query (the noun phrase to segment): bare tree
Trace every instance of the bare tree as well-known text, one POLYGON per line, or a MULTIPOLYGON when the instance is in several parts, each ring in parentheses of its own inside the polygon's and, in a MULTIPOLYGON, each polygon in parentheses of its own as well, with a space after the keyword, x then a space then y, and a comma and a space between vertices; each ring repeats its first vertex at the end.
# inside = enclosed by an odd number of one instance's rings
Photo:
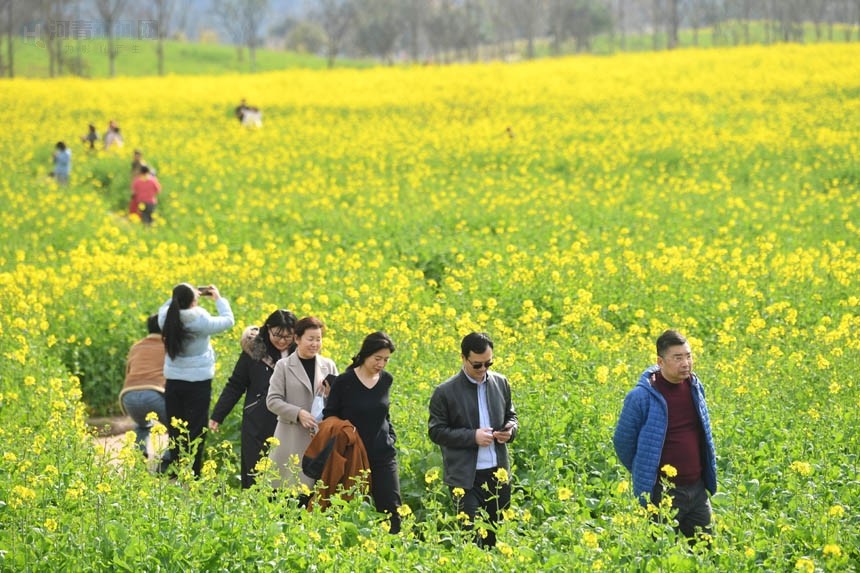
POLYGON ((260 29, 268 8, 268 0, 213 0, 213 10, 218 16, 222 24, 227 31, 237 48, 237 55, 240 62, 243 58, 243 46, 247 46, 249 53, 249 65, 252 72, 256 70, 256 50, 259 40, 260 29))
POLYGON ((507 0, 509 12, 513 21, 516 25, 520 32, 521 36, 525 38, 527 43, 526 50, 526 56, 529 60, 535 57, 535 39, 538 33, 538 27, 545 9, 545 0, 507 0))
POLYGON ((425 23, 428 12, 428 3, 424 0, 403 0, 401 3, 401 12, 403 20, 408 31, 408 42, 410 58, 414 62, 419 60, 419 42, 421 30, 425 23))
POLYGON ((0 14, 2 14, 4 25, 4 31, 7 41, 8 66, 3 61, 2 45, 0 47, 0 75, 7 75, 11 78, 14 77, 14 19, 15 13, 13 4, 13 0, 0 0, 0 14))
POLYGON ((652 49, 655 51, 659 49, 659 36, 660 24, 662 21, 662 11, 661 0, 652 0, 651 8, 652 34, 652 49))
POLYGON ((433 57, 437 62, 440 58, 443 62, 448 63, 450 58, 450 51, 453 44, 453 38, 457 33, 456 29, 459 24, 454 14, 454 9, 451 0, 440 0, 432 4, 432 9, 427 18, 425 26, 433 57))
POLYGON ((352 0, 320 0, 319 5, 312 17, 319 23, 326 35, 326 52, 328 67, 333 69, 336 59, 339 54, 346 35, 356 18, 356 11, 352 0))
POLYGON ((44 24, 42 29, 49 58, 49 77, 63 74, 63 39, 68 36, 67 22, 65 18, 66 0, 40 0, 38 9, 44 24))
POLYGON ((164 62, 164 40, 168 34, 168 30, 175 5, 175 0, 153 0, 155 11, 157 42, 156 50, 158 63, 158 72, 162 77, 165 73, 164 62))
POLYGON ((671 50, 677 47, 678 43, 679 15, 679 0, 668 0, 667 29, 667 48, 671 50))
POLYGON ((402 23, 398 0, 356 0, 357 24, 357 33, 356 42, 360 50, 366 53, 374 55, 390 64, 393 50, 400 33, 402 23))
POLYGON ((222 25, 229 35, 235 46, 237 51, 237 58, 240 63, 243 61, 244 48, 245 44, 245 30, 241 15, 242 9, 241 0, 213 0, 213 11, 218 17, 222 25))
POLYGON ((114 78, 115 74, 115 61, 116 57, 115 42, 115 33, 114 29, 117 21, 120 17, 126 5, 127 0, 95 0, 96 8, 105 26, 108 42, 109 76, 114 78))

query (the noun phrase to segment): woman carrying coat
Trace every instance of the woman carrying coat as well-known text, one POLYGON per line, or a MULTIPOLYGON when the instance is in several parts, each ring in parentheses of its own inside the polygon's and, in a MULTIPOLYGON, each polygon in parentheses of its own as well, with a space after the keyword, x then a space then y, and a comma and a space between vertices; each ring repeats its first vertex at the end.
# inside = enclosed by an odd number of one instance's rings
POLYGON ((243 489, 249 489, 256 481, 255 468, 268 446, 266 441, 273 436, 278 418, 266 408, 270 379, 278 361, 288 356, 294 349, 293 341, 296 316, 288 310, 279 309, 272 313, 261 328, 249 327, 242 336, 242 351, 227 382, 214 408, 209 421, 209 429, 215 433, 244 393, 245 398, 242 416, 241 443, 241 484, 243 489))
POLYGON ((295 332, 296 351, 277 363, 271 378, 266 403, 269 410, 277 415, 278 421, 274 435, 280 444, 270 451, 270 457, 279 470, 280 478, 273 483, 273 487, 313 487, 314 480, 302 473, 300 463, 295 463, 294 455, 299 461, 317 429, 317 420, 311 413, 314 397, 319 396, 324 398, 328 395, 329 385, 325 378, 337 376, 337 367, 331 359, 320 356, 324 326, 320 320, 314 317, 304 317, 296 323, 295 332))
POLYGON ((390 391, 394 378, 384 369, 396 348, 390 337, 384 332, 378 331, 367 335, 347 371, 334 381, 324 412, 325 419, 334 416, 351 422, 357 429, 367 453, 371 474, 371 494, 378 512, 388 514, 390 521, 390 533, 400 533, 401 521, 398 509, 401 505, 399 474, 395 445, 396 435, 390 419, 390 391))
POLYGON ((211 392, 211 383, 215 373, 216 356, 210 341, 210 336, 228 330, 234 326, 234 318, 229 302, 221 296, 217 288, 213 285, 198 289, 187 283, 181 283, 174 287, 171 299, 164 303, 157 314, 167 355, 164 362, 166 416, 171 422, 168 426, 168 434, 171 440, 171 464, 179 459, 180 450, 192 451, 194 442, 198 439, 193 466, 194 475, 199 476, 202 465, 205 436, 203 432, 207 424, 211 392), (219 316, 212 316, 198 304, 200 296, 213 298, 219 316), (187 433, 175 427, 172 422, 173 417, 187 422, 187 433))

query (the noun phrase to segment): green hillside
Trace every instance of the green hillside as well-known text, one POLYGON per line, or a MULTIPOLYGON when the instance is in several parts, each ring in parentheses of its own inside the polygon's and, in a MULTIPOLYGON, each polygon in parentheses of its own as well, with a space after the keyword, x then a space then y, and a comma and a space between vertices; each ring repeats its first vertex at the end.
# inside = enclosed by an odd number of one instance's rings
MULTIPOLYGON (((167 41, 165 45, 165 73, 179 75, 216 75, 226 73, 251 72, 248 50, 243 49, 241 61, 235 46, 167 41)), ((109 77, 108 49, 106 41, 83 40, 63 42, 63 69, 58 75, 82 75, 86 77, 109 77)), ((156 41, 123 39, 117 42, 116 76, 158 76, 157 46, 156 41)), ((308 69, 322 69, 326 67, 326 59, 316 55, 258 48, 256 52, 256 71, 260 72, 299 68, 308 69)), ((20 39, 15 43, 14 56, 15 76, 20 77, 50 77, 50 65, 47 47, 43 43, 20 39)), ((339 60, 335 63, 339 67, 368 67, 374 65, 373 61, 339 60)))

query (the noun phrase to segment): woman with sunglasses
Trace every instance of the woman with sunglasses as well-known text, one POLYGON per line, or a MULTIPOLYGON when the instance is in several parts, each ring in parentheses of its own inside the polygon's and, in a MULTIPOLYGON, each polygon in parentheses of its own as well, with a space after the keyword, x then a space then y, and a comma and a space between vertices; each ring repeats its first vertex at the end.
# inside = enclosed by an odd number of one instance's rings
POLYGON ((209 421, 209 429, 215 433, 241 397, 245 394, 241 431, 241 484, 243 489, 250 488, 256 481, 256 466, 268 448, 266 441, 274 435, 278 418, 265 407, 270 378, 278 361, 288 356, 296 347, 293 341, 296 316, 288 310, 280 309, 271 313, 261 328, 249 327, 243 334, 241 342, 242 351, 226 384, 214 408, 209 421))
POLYGON ((384 369, 396 347, 390 337, 383 332, 377 331, 367 336, 348 369, 334 381, 323 415, 324 419, 333 416, 350 421, 357 429, 367 453, 371 471, 371 494, 378 512, 389 514, 391 533, 398 533, 400 529, 400 516, 397 510, 401 503, 398 466, 395 446, 396 436, 389 416, 390 394, 393 377, 384 369))

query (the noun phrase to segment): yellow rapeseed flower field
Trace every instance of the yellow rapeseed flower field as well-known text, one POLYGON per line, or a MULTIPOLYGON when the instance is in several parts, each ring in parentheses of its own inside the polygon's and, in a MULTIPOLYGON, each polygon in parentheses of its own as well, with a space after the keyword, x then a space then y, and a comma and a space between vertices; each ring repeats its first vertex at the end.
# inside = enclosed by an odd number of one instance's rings
MULTIPOLYGON (((860 345, 860 144, 860 45, 766 47, 558 59, 530 63, 112 80, 3 80, 0 90, 0 292, 0 569, 113 568, 184 570, 261 568, 334 570, 340 558, 359 570, 406 568, 563 570, 647 568, 702 570, 858 569, 857 472, 860 345), (365 334, 381 328, 394 338, 392 420, 397 429, 403 496, 416 517, 397 541, 388 544, 371 511, 357 501, 338 509, 340 521, 302 512, 257 490, 244 496, 231 486, 232 449, 210 447, 206 479, 187 490, 150 475, 139 459, 107 467, 93 450, 84 422, 88 413, 114 412, 128 347, 145 332, 144 321, 181 281, 216 285, 232 304, 238 328, 213 340, 219 361, 214 388, 220 391, 238 355, 240 331, 282 306, 327 322, 323 352, 344 368, 365 334), (688 334, 708 397, 716 443, 720 492, 714 497, 715 529, 711 552, 694 552, 656 536, 629 493, 609 442, 623 396, 654 358, 653 340, 669 326, 688 334), (434 386, 458 369, 459 339, 473 328, 493 335, 498 369, 511 379, 522 431, 513 446, 514 518, 503 523, 504 552, 479 552, 457 528, 437 451, 426 436, 427 402, 434 386), (164 187, 151 228, 127 216, 131 152, 140 147, 164 187), (111 118, 120 123, 123 148, 88 151, 80 140, 90 122, 102 132, 111 118), (72 150, 71 182, 62 188, 49 177, 53 145, 62 139, 72 150), (264 110, 261 129, 242 129, 232 114, 241 97, 264 110)), ((237 439, 238 411, 227 420, 220 439, 237 439)))

